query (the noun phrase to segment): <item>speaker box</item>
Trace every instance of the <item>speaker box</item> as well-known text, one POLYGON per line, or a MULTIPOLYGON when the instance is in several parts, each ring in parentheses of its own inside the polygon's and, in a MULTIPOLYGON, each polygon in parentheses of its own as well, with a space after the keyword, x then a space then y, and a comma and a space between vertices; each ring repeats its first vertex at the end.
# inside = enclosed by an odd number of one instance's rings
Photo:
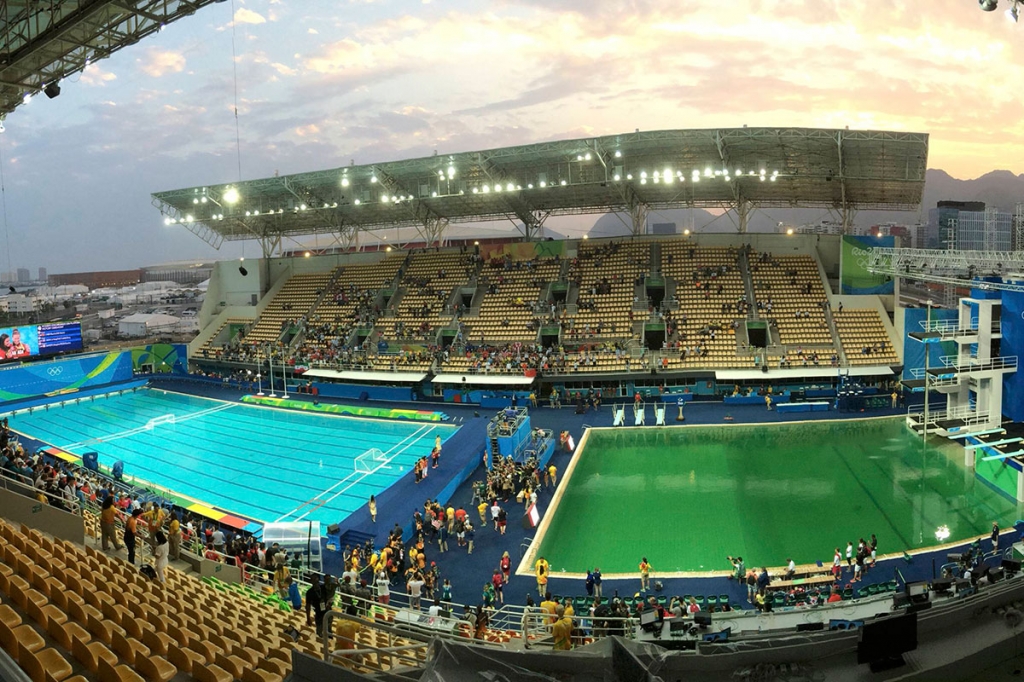
POLYGON ((1013 575, 1021 571, 1022 564, 1021 560, 1013 559, 1002 559, 1001 565, 1006 575, 1013 575))
POLYGON ((987 576, 989 583, 994 583, 1004 578, 1004 570, 1001 566, 999 567, 994 567, 989 569, 987 576))
POLYGON ((947 562, 952 563, 959 563, 963 561, 963 553, 947 553, 947 562))
POLYGON ((899 608, 911 605, 911 597, 904 592, 898 592, 893 595, 893 604, 894 608, 899 608))
POLYGON ((937 593, 944 593, 951 590, 954 582, 952 578, 948 578, 946 579, 936 579, 932 581, 932 589, 937 593))
POLYGON ((340 525, 336 523, 334 524, 330 524, 327 529, 327 535, 337 535, 340 531, 340 525))
POLYGON ((810 631, 820 631, 825 629, 825 623, 821 622, 814 622, 812 623, 801 623, 797 625, 797 632, 810 631))

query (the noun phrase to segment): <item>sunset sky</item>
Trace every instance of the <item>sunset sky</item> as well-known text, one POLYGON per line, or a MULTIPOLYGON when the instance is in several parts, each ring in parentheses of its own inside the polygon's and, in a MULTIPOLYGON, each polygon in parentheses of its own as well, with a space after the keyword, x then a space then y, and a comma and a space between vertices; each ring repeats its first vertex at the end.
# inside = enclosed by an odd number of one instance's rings
MULTIPOLYGON (((1024 23, 1014 26, 1000 11, 981 13, 975 0, 898 3, 833 1, 689 2, 666 0, 526 0, 497 2, 449 0, 236 0, 208 7, 62 83, 62 95, 51 101, 40 95, 8 116, 1 136, 9 249, 0 268, 45 266, 52 272, 136 267, 170 260, 236 257, 237 244, 215 251, 179 226, 166 227, 150 201, 150 192, 234 180, 245 179, 400 158, 644 129, 762 126, 843 127, 926 132, 931 134, 929 166, 969 179, 998 168, 1024 174, 1024 88, 1017 77, 1024 60, 1024 23), (232 39, 236 45, 239 144, 236 148, 232 39)), ((246 255, 257 256, 256 245, 246 245, 246 255)))

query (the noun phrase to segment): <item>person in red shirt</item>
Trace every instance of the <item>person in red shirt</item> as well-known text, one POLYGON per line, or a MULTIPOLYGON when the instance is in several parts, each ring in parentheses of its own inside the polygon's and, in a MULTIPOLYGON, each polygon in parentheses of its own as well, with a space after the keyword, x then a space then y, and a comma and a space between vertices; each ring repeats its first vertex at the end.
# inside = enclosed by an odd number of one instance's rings
POLYGON ((492 584, 499 603, 503 604, 503 588, 504 582, 500 570, 495 568, 491 580, 491 584, 492 584))
POLYGON ((831 603, 842 601, 842 597, 837 588, 834 587, 830 596, 827 601, 831 603))

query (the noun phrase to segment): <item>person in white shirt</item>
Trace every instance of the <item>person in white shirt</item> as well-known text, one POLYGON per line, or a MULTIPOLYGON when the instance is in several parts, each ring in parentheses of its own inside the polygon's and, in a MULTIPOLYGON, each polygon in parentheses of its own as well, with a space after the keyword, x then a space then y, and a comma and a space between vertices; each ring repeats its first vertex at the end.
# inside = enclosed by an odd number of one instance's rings
POLYGON ((788 563, 787 569, 784 576, 784 579, 792 579, 795 574, 796 570, 796 566, 794 560, 790 558, 791 559, 787 559, 788 563))
POLYGON ((382 570, 377 573, 375 584, 379 603, 386 605, 389 603, 390 595, 390 585, 386 572, 382 570))
POLYGON ((494 522, 494 528, 497 532, 498 528, 498 516, 501 510, 500 506, 498 504, 496 499, 490 509, 492 517, 492 521, 494 522))
POLYGON ((409 602, 410 608, 414 610, 420 610, 420 600, 422 589, 425 583, 421 574, 417 573, 412 577, 414 578, 407 583, 407 591, 410 597, 409 602))
POLYGON ((163 531, 157 530, 155 534, 155 544, 153 554, 155 562, 155 570, 158 582, 165 583, 165 570, 168 564, 169 546, 167 538, 163 531))
POLYGON ((431 617, 439 617, 442 609, 440 601, 438 598, 435 598, 434 602, 428 609, 428 615, 431 617))

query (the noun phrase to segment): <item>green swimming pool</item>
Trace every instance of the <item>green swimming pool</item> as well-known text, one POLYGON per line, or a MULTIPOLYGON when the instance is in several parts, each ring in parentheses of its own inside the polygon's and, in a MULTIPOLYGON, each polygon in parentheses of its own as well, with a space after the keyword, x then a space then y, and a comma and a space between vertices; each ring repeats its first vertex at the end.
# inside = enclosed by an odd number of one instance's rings
POLYGON ((928 447, 906 427, 902 418, 737 426, 599 429, 591 431, 577 456, 563 492, 538 540, 538 553, 548 558, 553 572, 583 573, 596 565, 605 573, 636 573, 641 556, 647 556, 657 573, 728 570, 727 555, 744 557, 747 564, 779 566, 791 557, 798 563, 831 562, 834 548, 877 534, 880 555, 937 546, 936 529, 948 525, 951 541, 989 534, 993 520, 1008 528, 1022 513, 1014 501, 989 487, 963 466, 963 451, 954 444, 929 441, 928 447))

